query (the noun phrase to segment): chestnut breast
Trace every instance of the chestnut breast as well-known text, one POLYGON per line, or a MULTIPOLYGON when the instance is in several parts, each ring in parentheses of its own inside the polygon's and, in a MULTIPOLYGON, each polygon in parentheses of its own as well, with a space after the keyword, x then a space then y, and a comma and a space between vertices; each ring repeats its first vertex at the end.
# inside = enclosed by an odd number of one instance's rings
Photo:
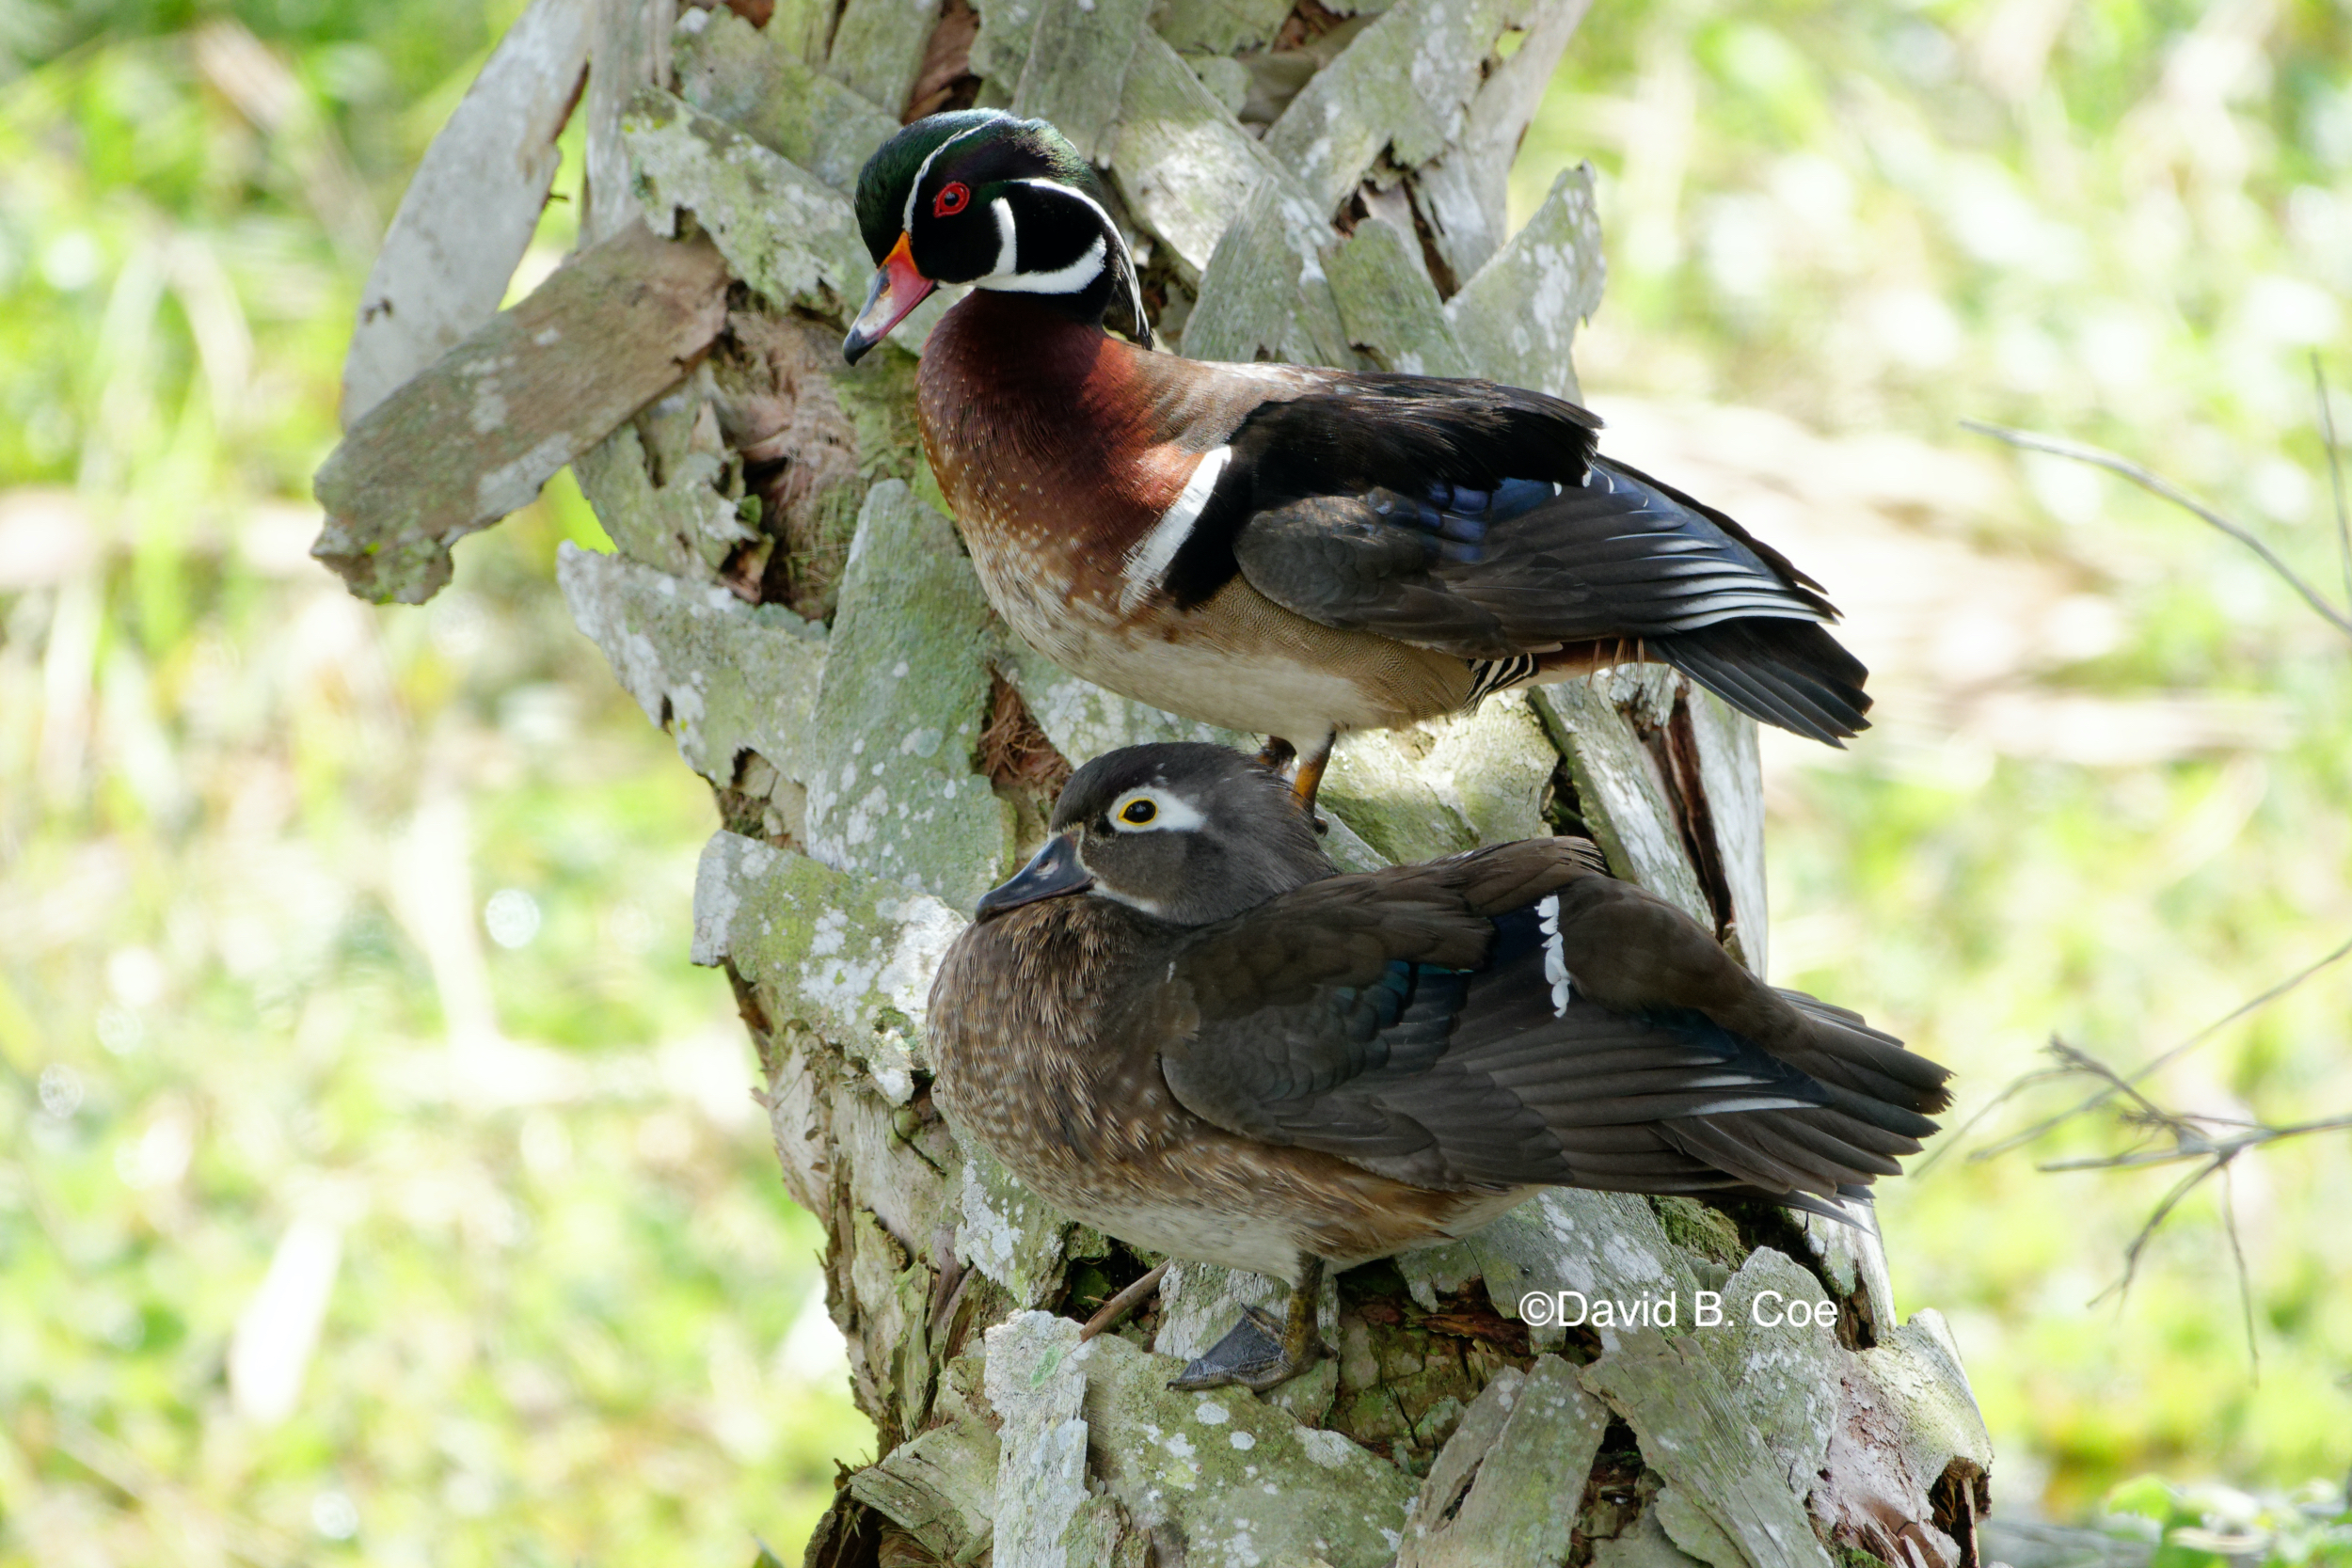
POLYGON ((944 316, 926 346, 918 377, 918 412, 928 457, 985 577, 1006 561, 1018 561, 1034 586, 1064 595, 1081 611, 1122 622, 1120 568, 1130 552, 1177 499, 1201 457, 1223 440, 1267 391, 1257 386, 1221 387, 1195 362, 1142 350, 1017 294, 977 290, 944 316))
POLYGON ((992 605, 1029 644, 1080 676, 1166 711, 1236 730, 1302 737, 1410 721, 1457 708, 1470 693, 1470 669, 1463 660, 1363 631, 1327 626, 1271 602, 1237 575, 1200 604, 1180 611, 1161 594, 1134 594, 1124 573, 1132 555, 1179 499, 1200 464, 1264 403, 1295 397, 1318 385, 1317 372, 1286 366, 1209 364, 1141 350, 1020 295, 977 290, 946 314, 927 343, 918 376, 918 411, 928 455, 992 605))

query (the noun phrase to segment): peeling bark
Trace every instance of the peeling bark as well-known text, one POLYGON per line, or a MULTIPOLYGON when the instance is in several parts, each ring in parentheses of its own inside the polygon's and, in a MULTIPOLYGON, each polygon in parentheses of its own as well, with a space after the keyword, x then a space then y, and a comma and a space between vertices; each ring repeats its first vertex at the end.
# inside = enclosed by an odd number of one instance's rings
MULTIPOLYGON (((695 882, 693 958, 726 974, 755 1043, 785 1184, 829 1229, 827 1307, 849 1341, 853 1393, 881 1433, 877 1462, 846 1476, 808 1563, 1564 1564, 1583 1568, 1910 1563, 1973 1568, 1991 1455, 1948 1336, 1932 1311, 1898 1322, 1876 1235, 1763 1207, 1548 1191, 1474 1235, 1327 1280, 1320 1310, 1328 1356, 1271 1395, 1172 1393, 1167 1377, 1274 1287, 1256 1276, 1181 1263, 1124 1324, 1082 1344, 1077 1323, 1158 1260, 1054 1214, 932 1108, 924 1044, 930 974, 973 900, 1032 848, 1069 767, 1119 745, 1178 736, 1254 745, 1088 687, 1019 643, 990 612, 914 439, 912 375, 935 305, 851 372, 834 350, 867 271, 844 192, 898 117, 945 95, 1051 112, 1105 168, 1168 334, 1197 354, 1486 374, 1573 394, 1568 349, 1601 284, 1588 171, 1567 174, 1519 234, 1502 233, 1502 172, 1582 8, 1578 0, 853 0, 689 10, 670 33, 662 0, 601 0, 591 150, 599 201, 626 187, 658 233, 610 242, 387 401, 322 473, 334 555, 362 593, 422 597, 456 533, 488 520, 419 458, 506 449, 460 440, 480 354, 528 356, 534 309, 567 340, 595 320, 600 379, 617 357, 668 366, 625 394, 548 373, 543 409, 621 556, 565 549, 558 572, 576 619, 721 805, 695 882), (642 279, 689 273, 678 310, 623 320, 582 276, 626 246, 642 279), (1762 1323, 1749 1310, 1801 1301, 1836 1323, 1762 1323), (1578 1323, 1528 1305, 1576 1299, 1578 1323)), ((1754 726, 1665 670, 1642 666, 1499 698, 1473 714, 1343 742, 1322 791, 1335 861, 1356 869, 1571 827, 1594 834, 1614 868, 1708 921, 1760 972, 1765 917, 1754 726)))
POLYGON ((545 206, 560 162, 556 143, 581 92, 589 57, 592 17, 584 0, 534 0, 499 44, 412 177, 368 279, 344 368, 341 417, 345 429, 496 313, 545 206))
POLYGON ((545 481, 644 405, 677 383, 716 335, 723 320, 725 273, 719 253, 700 244, 665 245, 634 224, 557 269, 528 299, 499 315, 372 408, 319 469, 313 487, 328 516, 312 553, 342 575, 356 594, 379 602, 422 603, 450 578, 449 548, 456 539, 531 502, 545 481))

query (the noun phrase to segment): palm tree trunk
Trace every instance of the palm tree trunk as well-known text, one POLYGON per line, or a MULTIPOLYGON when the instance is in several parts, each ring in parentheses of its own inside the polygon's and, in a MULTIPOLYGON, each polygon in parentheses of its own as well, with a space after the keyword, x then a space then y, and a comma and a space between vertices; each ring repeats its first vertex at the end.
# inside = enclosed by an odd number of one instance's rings
MULTIPOLYGON (((1898 1323, 1876 1236, 1770 1210, 1553 1191, 1460 1243, 1355 1271, 1324 1287, 1327 1359, 1270 1397, 1171 1393, 1167 1377, 1273 1286, 1253 1276, 1181 1264, 1123 1328, 1081 1343, 1079 1321, 1155 1261, 1055 1214, 948 1129, 931 1103, 923 1045, 929 977, 975 897, 1020 863, 1070 766, 1120 743, 1211 733, 1084 685, 1021 646, 989 610, 917 448, 910 393, 929 306, 853 372, 837 346, 868 269, 845 197, 866 154, 908 114, 977 101, 1051 116, 1104 169, 1166 338, 1187 354, 1483 374, 1574 395, 1568 349, 1602 277, 1588 169, 1564 174, 1528 224, 1510 234, 1502 198, 1509 160, 1582 9, 1580 0, 749 0, 673 14, 666 0, 596 0, 588 83, 590 249, 541 291, 383 399, 322 474, 329 556, 373 597, 424 597, 457 534, 496 515, 489 483, 534 484, 568 458, 620 554, 565 551, 559 576, 579 623, 716 795, 723 819, 696 879, 694 956, 727 974, 757 1048, 786 1184, 829 1227, 829 1300, 881 1457, 846 1479, 809 1562, 1973 1564, 1991 1452, 1950 1338, 1932 1310, 1898 1323), (677 257, 659 301, 612 291, 646 246, 677 257), (417 503, 420 454, 481 483, 469 499, 417 503), (553 405, 511 420, 480 413, 506 377, 553 405)), ((1359 867, 1560 830, 1591 832, 1617 868, 1708 922, 1751 967, 1763 968, 1762 817, 1753 725, 1670 673, 1644 667, 1510 696, 1414 733, 1350 737, 1323 789, 1336 858, 1359 867)), ((539 0, 524 25, 563 41, 537 91, 578 90, 567 0, 539 0)), ((369 365, 407 361, 368 324, 369 365)))

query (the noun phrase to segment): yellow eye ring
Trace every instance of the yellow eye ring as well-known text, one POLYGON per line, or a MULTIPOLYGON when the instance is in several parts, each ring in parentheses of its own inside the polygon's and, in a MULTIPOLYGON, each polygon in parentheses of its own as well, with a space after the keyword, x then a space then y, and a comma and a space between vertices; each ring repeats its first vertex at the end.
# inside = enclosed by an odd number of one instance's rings
POLYGON ((1128 802, 1120 812, 1120 818, 1127 824, 1140 826, 1152 822, 1157 816, 1157 806, 1148 799, 1137 799, 1128 802))

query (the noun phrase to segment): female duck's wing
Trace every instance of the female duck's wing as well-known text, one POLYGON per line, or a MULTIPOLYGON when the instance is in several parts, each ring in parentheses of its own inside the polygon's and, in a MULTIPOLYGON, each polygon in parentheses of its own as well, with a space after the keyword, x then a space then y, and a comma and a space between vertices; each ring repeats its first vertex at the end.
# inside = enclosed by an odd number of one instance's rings
POLYGON ((1489 661, 1591 642, 1633 641, 1757 718, 1832 743, 1867 726, 1866 670, 1821 627, 1836 614, 1812 580, 1727 516, 1628 467, 1593 455, 1594 416, 1560 399, 1476 380, 1329 374, 1314 392, 1259 404, 1235 428, 1215 486, 1166 577, 1179 603, 1203 600, 1236 571, 1265 596, 1309 618, 1489 661))
MULTIPOLYGON (((1902 1104, 1826 1084, 1687 1004, 1616 1007, 1581 993, 1565 965, 1560 895, 1593 881, 1624 888, 1596 872, 1572 840, 1508 845, 1436 863, 1316 882, 1189 940, 1139 1006, 1163 1040, 1162 1068, 1172 1091, 1196 1115, 1244 1136, 1321 1150, 1414 1184, 1443 1188, 1547 1183, 1627 1191, 1824 1193, 1886 1174, 1932 1125, 1902 1104)), ((1730 965, 1706 933, 1685 919, 1683 932, 1730 965)))

